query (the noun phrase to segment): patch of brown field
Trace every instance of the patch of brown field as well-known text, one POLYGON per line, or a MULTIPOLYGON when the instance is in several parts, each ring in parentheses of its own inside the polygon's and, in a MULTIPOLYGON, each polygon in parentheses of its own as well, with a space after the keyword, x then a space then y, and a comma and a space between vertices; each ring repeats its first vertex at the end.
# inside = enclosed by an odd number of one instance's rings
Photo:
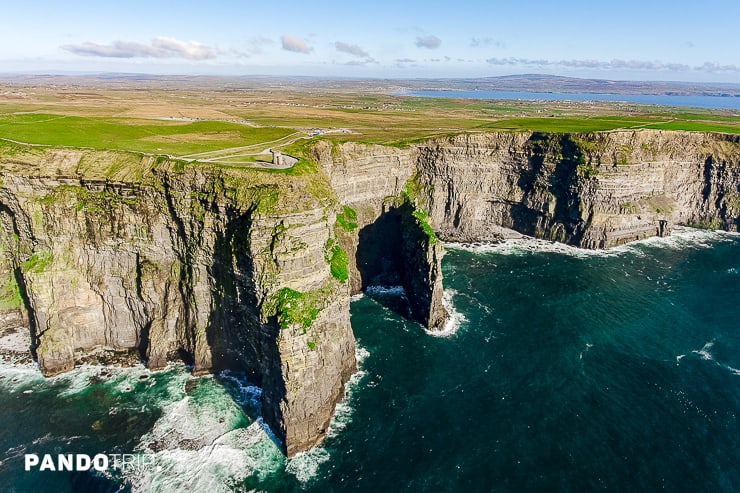
POLYGON ((171 118, 169 117, 194 119, 225 120, 234 119, 234 116, 221 111, 206 107, 197 107, 181 106, 176 103, 165 102, 160 104, 139 104, 134 107, 115 115, 117 117, 145 119, 171 118))
POLYGON ((139 140, 150 142, 173 143, 183 143, 195 141, 237 141, 242 138, 240 132, 234 130, 232 131, 211 132, 203 133, 188 133, 172 135, 156 135, 143 138, 139 140))

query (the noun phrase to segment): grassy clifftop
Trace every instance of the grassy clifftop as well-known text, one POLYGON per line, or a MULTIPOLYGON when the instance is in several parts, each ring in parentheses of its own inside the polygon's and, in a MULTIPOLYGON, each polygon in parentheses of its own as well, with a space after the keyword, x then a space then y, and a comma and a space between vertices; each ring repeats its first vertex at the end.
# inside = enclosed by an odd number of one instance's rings
POLYGON ((134 187, 162 187, 163 176, 191 173, 208 175, 213 178, 212 183, 219 183, 227 197, 239 208, 254 208, 263 213, 282 213, 334 205, 335 199, 326 176, 317 164, 303 156, 303 148, 299 145, 291 147, 290 152, 300 158, 293 167, 286 169, 276 169, 180 160, 130 151, 79 149, 75 148, 25 145, 0 140, 0 188, 9 175, 54 178, 63 182, 74 180, 120 183, 134 187))
POLYGON ((292 129, 273 127, 253 127, 245 124, 223 121, 195 121, 191 120, 112 118, 33 113, 0 114, 0 137, 32 144, 76 147, 103 150, 128 150, 154 154, 167 154, 181 156, 219 150, 226 148, 245 147, 279 140, 293 133, 292 129))

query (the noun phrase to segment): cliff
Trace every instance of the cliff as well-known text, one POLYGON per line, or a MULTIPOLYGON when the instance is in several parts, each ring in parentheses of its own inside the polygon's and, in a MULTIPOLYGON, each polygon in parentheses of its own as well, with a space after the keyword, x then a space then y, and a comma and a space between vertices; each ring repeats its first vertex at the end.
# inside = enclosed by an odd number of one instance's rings
POLYGON ((740 225, 740 136, 641 130, 583 134, 501 133, 462 135, 435 139, 403 148, 319 141, 309 145, 310 156, 288 170, 257 170, 173 161, 130 153, 32 147, 0 142, 0 348, 12 342, 18 355, 30 349, 46 376, 66 371, 85 361, 144 362, 154 370, 174 359, 186 360, 197 374, 226 368, 244 370, 263 390, 263 416, 291 456, 320 442, 355 365, 354 342, 349 320, 349 296, 373 285, 403 286, 409 301, 409 315, 431 330, 443 328, 448 316, 442 304, 442 241, 496 241, 509 229, 586 248, 605 248, 641 238, 668 234, 673 224, 737 230, 740 225))
POLYGON ((327 173, 339 201, 348 206, 357 231, 357 235, 343 235, 340 240, 344 248, 350 255, 349 275, 352 294, 358 293, 370 286, 403 286, 409 301, 410 316, 430 330, 441 330, 449 317, 442 303, 442 281, 441 264, 443 249, 428 221, 428 214, 420 202, 420 194, 415 182, 418 154, 410 150, 376 145, 372 146, 349 143, 336 145, 326 142, 320 142, 312 148, 313 157, 327 173))
POLYGON ((674 224, 738 230, 740 211, 740 137, 726 134, 638 130, 583 134, 508 133, 463 135, 429 142, 416 147, 419 189, 423 191, 423 205, 429 212, 429 222, 443 239, 453 241, 490 241, 500 238, 500 227, 509 228, 528 235, 567 243, 584 248, 606 248, 647 237, 667 235, 674 224))
POLYGON ((162 368, 168 360, 181 359, 193 365, 194 374, 227 368, 242 369, 264 389, 264 419, 285 444, 288 455, 310 448, 322 438, 348 378, 355 371, 354 342, 349 320, 348 284, 334 277, 325 247, 333 239, 334 199, 323 174, 313 167, 295 175, 202 167, 131 154, 33 148, 2 144, 0 202, 0 244, 4 252, 0 277, 20 295, 10 300, 9 313, 25 313, 34 353, 44 375, 54 375, 87 360, 142 359, 152 369, 162 368))

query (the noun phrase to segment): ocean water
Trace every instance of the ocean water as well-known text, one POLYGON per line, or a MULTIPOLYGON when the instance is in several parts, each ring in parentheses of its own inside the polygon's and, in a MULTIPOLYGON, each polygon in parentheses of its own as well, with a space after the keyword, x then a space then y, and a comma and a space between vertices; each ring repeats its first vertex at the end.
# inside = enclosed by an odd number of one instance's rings
POLYGON ((596 101, 627 102, 656 105, 713 109, 740 110, 740 97, 695 95, 690 96, 674 95, 628 94, 580 93, 527 92, 519 91, 457 91, 429 90, 427 91, 409 91, 398 94, 409 96, 444 98, 511 100, 568 101, 596 101))
POLYGON ((226 373, 213 378, 193 379, 181 365, 153 375, 142 368, 106 370, 89 366, 47 381, 29 368, 0 367, 0 491, 117 491, 422 492, 621 491, 740 492, 740 234, 684 230, 670 238, 647 240, 605 252, 589 252, 538 240, 516 240, 495 246, 450 245, 443 263, 447 301, 455 319, 444 334, 433 335, 398 315, 404 308, 398 290, 375 289, 371 295, 356 297, 351 308, 360 364, 323 446, 285 461, 260 418, 259 391, 238 374, 226 373), (139 470, 107 473, 23 472, 23 453, 145 453, 150 462, 139 470))

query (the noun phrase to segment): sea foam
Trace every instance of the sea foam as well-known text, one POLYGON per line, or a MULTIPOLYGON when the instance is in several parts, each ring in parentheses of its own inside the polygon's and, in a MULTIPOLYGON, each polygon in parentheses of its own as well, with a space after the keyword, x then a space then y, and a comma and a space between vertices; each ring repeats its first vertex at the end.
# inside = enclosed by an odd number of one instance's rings
MULTIPOLYGON (((352 421, 354 412, 354 395, 361 382, 368 373, 363 369, 363 364, 370 355, 369 351, 357 343, 355 353, 358 369, 345 385, 345 394, 342 400, 337 404, 334 414, 327 431, 327 438, 331 439, 338 436, 352 421)), ((287 461, 286 472, 293 475, 299 482, 306 483, 315 478, 321 465, 330 459, 331 453, 325 443, 306 452, 298 454, 293 458, 287 461)))
POLYGON ((392 286, 372 285, 365 288, 365 293, 369 296, 397 296, 405 298, 407 297, 405 290, 402 286, 392 286))
POLYGON ((731 366, 715 360, 714 356, 711 351, 715 344, 715 339, 705 343, 701 349, 697 350, 693 350, 692 353, 699 355, 701 359, 706 361, 710 361, 721 368, 730 372, 736 375, 740 376, 740 369, 737 369, 731 366))
POLYGON ((195 378, 186 374, 173 376, 177 384, 168 397, 159 403, 163 412, 150 431, 140 439, 136 452, 147 455, 148 463, 145 467, 126 472, 124 476, 131 485, 133 491, 175 492, 184 490, 218 492, 233 491, 233 486, 251 476, 262 477, 277 472, 283 465, 285 460, 273 437, 269 436, 260 416, 249 425, 241 408, 258 408, 261 390, 236 373, 224 372, 216 379, 207 377, 195 378))
POLYGON ((644 252, 639 249, 643 246, 660 247, 675 249, 690 248, 710 248, 715 242, 736 241, 740 238, 740 233, 712 230, 706 230, 680 226, 676 226, 669 236, 647 238, 602 250, 583 249, 562 243, 525 236, 518 238, 508 239, 495 243, 457 243, 453 242, 445 243, 446 248, 463 250, 475 253, 493 253, 504 255, 524 256, 533 253, 557 253, 577 257, 608 257, 620 255, 628 252, 640 256, 644 256, 644 252))
POLYGON ((439 337, 449 337, 455 334, 462 324, 469 320, 462 313, 458 311, 454 303, 454 299, 459 293, 453 289, 445 289, 443 293, 443 305, 449 314, 449 318, 442 330, 431 330, 425 329, 426 333, 432 336, 439 337))

